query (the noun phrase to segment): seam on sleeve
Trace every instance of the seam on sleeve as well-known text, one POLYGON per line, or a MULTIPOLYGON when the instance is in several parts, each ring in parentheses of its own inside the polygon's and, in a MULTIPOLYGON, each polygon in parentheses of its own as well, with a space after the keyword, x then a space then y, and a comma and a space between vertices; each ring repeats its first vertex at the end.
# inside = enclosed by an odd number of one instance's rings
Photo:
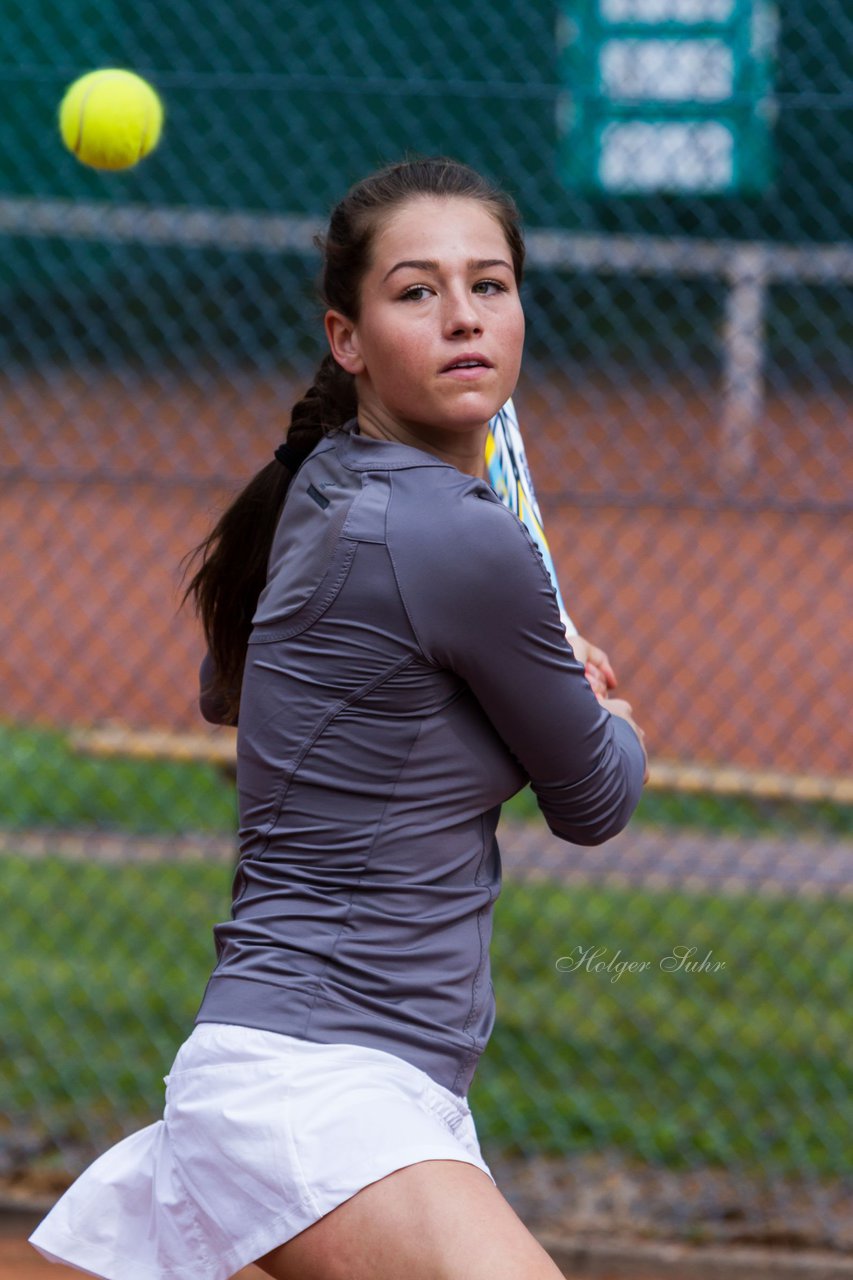
POLYGON ((442 669, 439 663, 428 656, 423 642, 408 605, 405 594, 402 588, 397 566, 388 533, 390 511, 395 499, 395 488, 392 475, 390 487, 390 495, 386 506, 385 523, 385 545, 398 594, 403 610, 416 641, 420 655, 424 662, 436 670, 442 669))

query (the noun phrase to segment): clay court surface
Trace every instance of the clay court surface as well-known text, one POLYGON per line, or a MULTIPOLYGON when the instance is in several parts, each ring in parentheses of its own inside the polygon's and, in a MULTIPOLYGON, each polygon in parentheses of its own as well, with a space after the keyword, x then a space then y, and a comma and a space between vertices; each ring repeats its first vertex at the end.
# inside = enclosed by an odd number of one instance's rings
MULTIPOLYGON (((30 1246, 24 1237, 16 1237, 7 1239, 0 1238, 0 1280, 56 1280, 60 1277, 80 1277, 83 1273, 72 1268, 49 1263, 30 1246)), ((256 1267, 251 1266, 238 1272, 233 1280, 264 1280, 265 1273, 256 1267)), ((596 1272, 597 1280, 608 1280, 608 1277, 596 1272)), ((594 1274, 587 1270, 586 1275, 594 1274)), ((643 1280, 638 1276, 635 1280, 643 1280)))
MULTIPOLYGON (((5 1224, 0 1214, 0 1280, 57 1280, 61 1277, 80 1277, 83 1273, 76 1269, 48 1262, 27 1242, 27 1234, 35 1225, 35 1218, 31 1226, 24 1224, 16 1215, 5 1224)), ((250 1266, 235 1274, 234 1280, 263 1280, 265 1273, 255 1266, 250 1266)), ((597 1280, 617 1280, 594 1269, 584 1267, 584 1275, 595 1276, 597 1280)), ((643 1280, 642 1276, 637 1275, 634 1280, 643 1280)), ((654 1280, 650 1275, 646 1280, 654 1280)))
MULTIPOLYGON (((83 1273, 75 1269, 48 1262, 29 1245, 25 1237, 15 1237, 0 1240, 0 1280, 57 1280, 61 1277, 80 1277, 83 1273)), ((262 1280, 264 1273, 252 1265, 237 1274, 236 1280, 262 1280)))
MULTIPOLYGON (((853 694, 853 668, 842 662, 842 632, 853 583, 845 516, 853 479, 848 440, 852 408, 837 395, 800 392, 770 397, 752 435, 753 466, 737 478, 726 472, 719 399, 713 387, 571 384, 523 385, 516 396, 545 520, 567 604, 581 632, 607 649, 653 752, 662 757, 833 775, 839 773, 838 716, 853 694)), ((231 494, 267 459, 286 428, 289 406, 305 384, 285 375, 130 373, 56 373, 9 378, 0 392, 3 502, 0 685, 4 720, 76 727, 117 721, 136 728, 200 729, 195 699, 201 634, 189 610, 179 611, 181 558, 201 539, 231 494)))

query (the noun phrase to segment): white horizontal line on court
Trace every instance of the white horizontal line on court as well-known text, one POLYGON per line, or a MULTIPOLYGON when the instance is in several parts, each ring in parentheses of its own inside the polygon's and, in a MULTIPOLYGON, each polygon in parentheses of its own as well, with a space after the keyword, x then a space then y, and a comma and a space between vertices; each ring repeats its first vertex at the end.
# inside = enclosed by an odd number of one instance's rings
MULTIPOLYGON (((688 237, 583 235, 552 229, 531 229, 526 234, 528 263, 530 267, 633 274, 673 274, 692 277, 711 276, 740 279, 751 276, 770 281, 853 282, 853 247, 843 244, 785 244, 757 241, 693 239, 688 237)), ((24 198, 0 199, 0 235, 107 241, 163 246, 316 255, 314 236, 324 231, 325 221, 311 217, 193 208, 157 207, 24 198)))
MULTIPOLYGON (((677 890, 696 893, 757 894, 764 896, 853 898, 853 853, 844 839, 735 835, 680 829, 629 828, 600 847, 577 846, 553 836, 542 822, 526 823, 508 819, 500 822, 498 837, 505 881, 521 884, 546 880, 555 885, 596 884, 653 891, 677 890)), ((139 835, 117 832, 38 829, 0 832, 0 858, 22 858, 31 862, 46 858, 109 865, 202 862, 235 866, 239 853, 236 835, 139 835)))

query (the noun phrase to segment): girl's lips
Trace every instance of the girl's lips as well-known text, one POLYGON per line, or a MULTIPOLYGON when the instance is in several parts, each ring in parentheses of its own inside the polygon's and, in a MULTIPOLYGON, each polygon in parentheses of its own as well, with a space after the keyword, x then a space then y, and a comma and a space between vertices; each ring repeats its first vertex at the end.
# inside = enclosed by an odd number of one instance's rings
POLYGON ((458 366, 449 368, 442 371, 442 376, 446 376, 465 381, 472 380, 476 380, 492 372, 492 366, 476 365, 474 366, 458 366))
POLYGON ((443 367, 442 374, 450 374, 465 381, 480 378, 492 368, 492 362, 488 360, 477 351, 465 351, 458 354, 443 367))

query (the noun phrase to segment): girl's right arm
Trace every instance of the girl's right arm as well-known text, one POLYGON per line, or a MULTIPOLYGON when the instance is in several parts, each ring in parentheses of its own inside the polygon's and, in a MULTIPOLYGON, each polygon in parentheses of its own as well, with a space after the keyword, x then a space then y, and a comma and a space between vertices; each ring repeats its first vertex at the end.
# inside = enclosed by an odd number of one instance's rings
POLYGON ((490 722, 527 775, 550 830, 559 837, 583 845, 600 844, 625 828, 640 798, 646 774, 646 753, 628 704, 620 700, 611 713, 595 695, 568 642, 554 589, 540 553, 526 529, 489 493, 489 501, 476 502, 472 497, 432 516, 429 528, 416 524, 401 527, 397 556, 401 587, 420 646, 427 659, 456 672, 467 683, 490 722))

